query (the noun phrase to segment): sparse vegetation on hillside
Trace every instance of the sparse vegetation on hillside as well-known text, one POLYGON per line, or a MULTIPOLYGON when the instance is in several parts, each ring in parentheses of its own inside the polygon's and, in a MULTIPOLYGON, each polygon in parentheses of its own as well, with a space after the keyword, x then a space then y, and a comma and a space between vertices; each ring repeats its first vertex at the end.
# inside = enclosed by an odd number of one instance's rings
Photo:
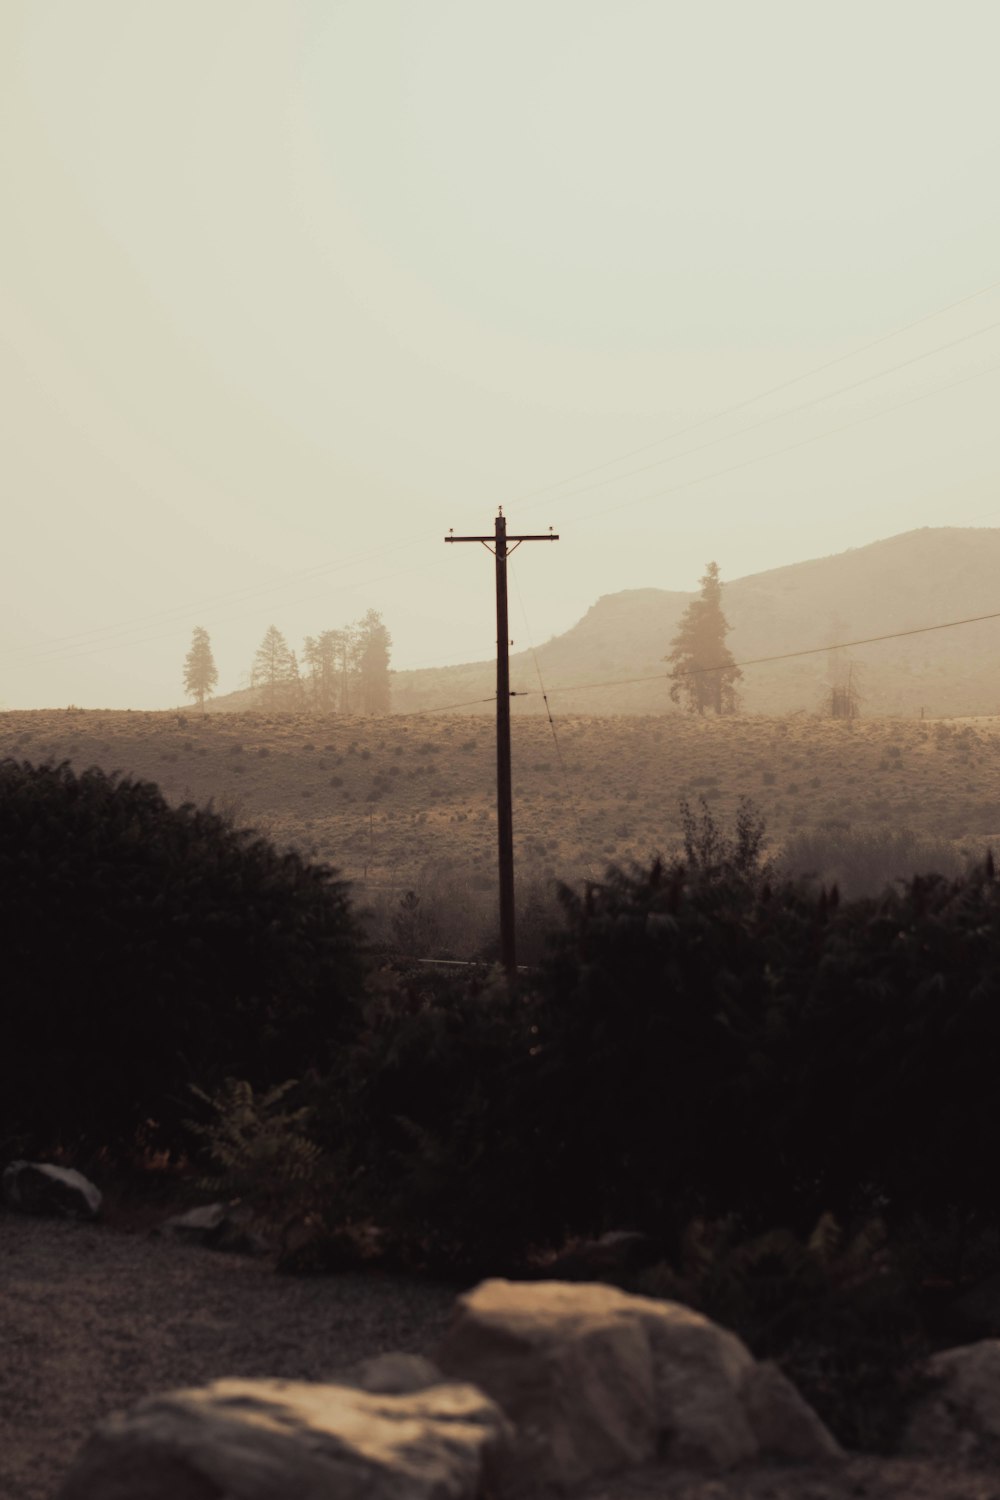
MULTIPOLYGON (((836 879, 837 862, 815 857, 824 847, 832 856, 845 824, 856 850, 868 841, 900 856, 898 868, 882 864, 886 879, 912 874, 904 832, 935 849, 934 861, 950 871, 966 849, 978 856, 1000 837, 1000 722, 966 721, 784 719, 674 715, 610 719, 557 715, 562 763, 546 722, 515 718, 513 725, 514 829, 517 870, 542 889, 553 880, 594 877, 608 865, 674 853, 684 842, 678 804, 704 797, 719 825, 731 826, 742 796, 750 796, 767 824, 768 854, 777 860, 791 846, 798 871, 836 879)), ((0 755, 70 761, 79 772, 94 764, 158 783, 170 804, 213 802, 305 858, 329 861, 357 885, 360 904, 388 910, 411 888, 427 904, 446 871, 460 901, 492 914, 496 879, 494 727, 490 717, 381 717, 61 711, 0 713, 0 755)), ((459 951, 451 907, 445 907, 448 951, 470 957, 480 938, 459 951)))
POLYGON ((795 833, 783 845, 780 863, 784 875, 805 877, 829 888, 836 887, 845 898, 878 895, 888 886, 906 876, 933 872, 951 878, 961 874, 976 851, 963 852, 948 840, 918 834, 909 828, 900 828, 885 824, 857 828, 834 820, 816 828, 795 833))

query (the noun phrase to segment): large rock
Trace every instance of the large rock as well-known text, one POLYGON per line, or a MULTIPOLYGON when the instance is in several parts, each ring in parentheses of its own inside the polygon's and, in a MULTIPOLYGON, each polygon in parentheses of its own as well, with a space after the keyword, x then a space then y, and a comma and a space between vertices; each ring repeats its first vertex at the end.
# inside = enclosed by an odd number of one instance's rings
POLYGON ((986 1339, 972 1344, 939 1352, 924 1362, 923 1371, 930 1383, 930 1389, 914 1403, 900 1446, 905 1454, 922 1457, 938 1456, 978 1464, 1000 1460, 1000 1339, 986 1339))
POLYGON ((510 1430, 500 1410, 480 1392, 463 1384, 447 1384, 404 1396, 365 1393, 345 1386, 279 1381, 233 1379, 149 1398, 104 1422, 82 1448, 57 1495, 57 1500, 282 1500, 295 1496, 310 1500, 475 1500, 486 1492, 514 1497, 503 1481, 503 1461, 510 1430))
POLYGON ((452 1325, 434 1356, 444 1373, 474 1383, 497 1401, 517 1427, 517 1445, 524 1470, 533 1465, 543 1482, 565 1489, 591 1478, 659 1458, 726 1469, 764 1453, 798 1459, 830 1458, 841 1453, 830 1434, 779 1372, 761 1375, 747 1347, 735 1336, 683 1305, 632 1296, 606 1285, 487 1281, 458 1299, 452 1325))
POLYGON ((100 1213, 102 1195, 95 1185, 78 1171, 49 1164, 19 1160, 11 1163, 4 1170, 2 1180, 3 1201, 12 1208, 29 1214, 85 1220, 95 1219, 100 1213))

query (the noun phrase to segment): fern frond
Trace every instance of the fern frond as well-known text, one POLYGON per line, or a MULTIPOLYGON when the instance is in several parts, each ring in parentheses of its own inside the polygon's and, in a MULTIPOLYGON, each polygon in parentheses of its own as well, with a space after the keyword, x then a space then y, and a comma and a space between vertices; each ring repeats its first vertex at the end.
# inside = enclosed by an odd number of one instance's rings
POLYGON ((834 1215, 829 1212, 823 1212, 820 1217, 807 1242, 807 1250, 823 1268, 830 1268, 840 1251, 843 1240, 843 1232, 834 1215))

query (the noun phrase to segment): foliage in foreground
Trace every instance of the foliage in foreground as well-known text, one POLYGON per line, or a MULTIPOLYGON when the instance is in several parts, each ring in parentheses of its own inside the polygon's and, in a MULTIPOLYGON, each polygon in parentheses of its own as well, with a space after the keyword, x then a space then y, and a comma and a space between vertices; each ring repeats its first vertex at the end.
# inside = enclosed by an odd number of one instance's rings
POLYGON ((758 1359, 775 1359, 838 1438, 848 1449, 891 1452, 921 1381, 918 1366, 933 1345, 919 1310, 919 1265, 905 1259, 913 1237, 891 1241, 881 1216, 863 1220, 848 1234, 831 1214, 822 1214, 809 1234, 797 1235, 782 1227, 751 1235, 735 1214, 713 1221, 696 1218, 687 1225, 673 1261, 652 1266, 632 1278, 628 1290, 685 1303, 739 1334, 758 1359))
POLYGON ((105 1145, 128 1140, 152 1118, 170 1144, 180 1139, 179 1122, 189 1110, 188 1084, 212 1088, 236 1075, 263 1089, 312 1066, 329 1068, 336 1039, 344 1034, 362 984, 360 935, 343 886, 328 867, 307 864, 206 809, 169 806, 155 785, 92 769, 76 775, 67 764, 34 766, 9 760, 0 763, 0 916, 7 1001, 0 1065, 1 1132, 40 1147, 68 1141, 105 1145))
POLYGON ((953 1203, 965 1213, 997 1217, 992 1164, 1000 1150, 1000 1113, 993 1079, 1000 1037, 1000 885, 989 862, 960 878, 916 877, 876 899, 840 903, 836 894, 793 883, 771 886, 760 858, 759 828, 748 811, 742 836, 718 843, 693 819, 686 858, 609 874, 582 892, 563 891, 564 924, 538 974, 515 1000, 493 981, 388 976, 366 1004, 364 1027, 320 1089, 325 1144, 344 1148, 368 1212, 395 1217, 413 1233, 479 1256, 502 1245, 541 1246, 623 1225, 643 1228, 673 1247, 691 1216, 739 1213, 750 1231, 781 1223, 801 1234, 825 1211, 848 1220, 879 1207, 894 1224, 917 1214, 938 1217, 953 1203))

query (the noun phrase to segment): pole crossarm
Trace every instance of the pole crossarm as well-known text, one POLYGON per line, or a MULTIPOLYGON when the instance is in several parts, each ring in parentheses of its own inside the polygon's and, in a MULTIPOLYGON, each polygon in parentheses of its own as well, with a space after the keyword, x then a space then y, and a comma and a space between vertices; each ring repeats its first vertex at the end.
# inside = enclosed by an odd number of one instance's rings
MULTIPOLYGON (((523 542, 538 541, 558 541, 560 536, 550 530, 547 534, 506 535, 506 554, 508 555, 523 542)), ((470 542, 483 544, 492 554, 496 556, 496 536, 457 536, 450 533, 443 539, 448 543, 470 542)))
POLYGON ((510 724, 510 697, 517 695, 511 692, 509 681, 509 654, 506 565, 509 554, 522 542, 560 540, 550 526, 548 534, 507 535, 505 519, 501 508, 495 522, 494 534, 489 536, 455 536, 453 530, 443 539, 447 542, 481 543, 494 555, 496 576, 497 638, 497 795, 500 934, 502 958, 510 986, 514 987, 517 973, 515 923, 510 724))

